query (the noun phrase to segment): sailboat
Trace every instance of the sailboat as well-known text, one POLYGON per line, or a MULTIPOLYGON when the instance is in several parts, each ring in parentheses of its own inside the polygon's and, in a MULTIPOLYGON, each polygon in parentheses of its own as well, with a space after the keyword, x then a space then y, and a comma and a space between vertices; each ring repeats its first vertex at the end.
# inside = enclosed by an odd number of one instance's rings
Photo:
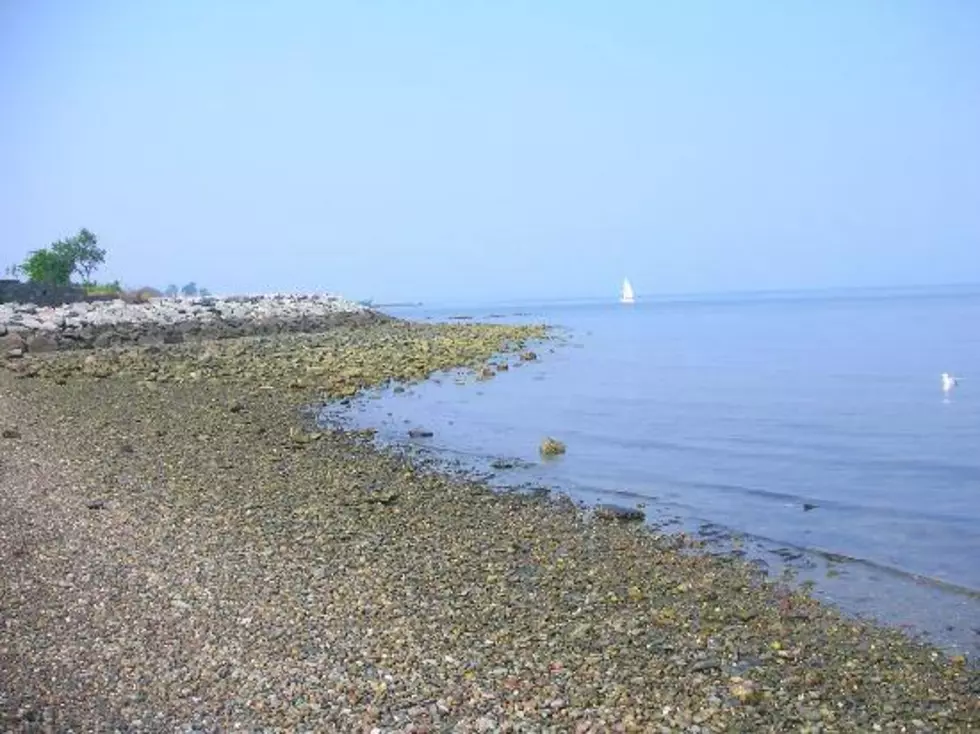
POLYGON ((624 304, 631 304, 635 301, 633 288, 628 278, 624 278, 621 293, 620 302, 624 304))

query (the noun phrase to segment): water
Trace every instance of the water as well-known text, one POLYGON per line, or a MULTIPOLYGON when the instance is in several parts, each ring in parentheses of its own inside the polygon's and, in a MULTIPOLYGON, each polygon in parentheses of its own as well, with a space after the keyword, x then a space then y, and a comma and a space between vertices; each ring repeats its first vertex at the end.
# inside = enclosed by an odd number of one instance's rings
POLYGON ((802 578, 817 582, 817 593, 851 611, 910 627, 955 650, 980 653, 980 318, 980 292, 934 291, 911 293, 876 292, 813 296, 789 294, 638 302, 631 306, 592 302, 437 310, 393 309, 395 315, 442 320, 455 314, 517 322, 544 322, 564 328, 568 343, 492 380, 459 386, 450 378, 360 401, 356 422, 380 428, 381 441, 404 442, 407 426, 422 425, 435 433, 420 443, 439 456, 484 469, 493 457, 508 456, 530 462, 532 466, 496 473, 497 484, 532 483, 560 488, 579 500, 646 506, 649 519, 723 538, 741 534, 749 554, 776 568, 790 561, 802 578), (546 434, 566 442, 568 453, 556 461, 541 462, 536 447, 546 434), (938 377, 944 370, 965 378, 946 400, 938 377))

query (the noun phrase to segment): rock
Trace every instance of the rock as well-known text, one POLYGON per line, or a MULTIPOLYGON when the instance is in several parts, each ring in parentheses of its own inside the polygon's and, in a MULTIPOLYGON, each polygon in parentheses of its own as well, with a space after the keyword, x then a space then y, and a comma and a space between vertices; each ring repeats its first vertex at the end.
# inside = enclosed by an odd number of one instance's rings
POLYGON ((38 319, 32 317, 24 316, 21 320, 21 325, 26 329, 30 331, 38 330, 42 328, 43 322, 38 319))
POLYGON ((21 434, 18 429, 12 428, 4 428, 0 433, 0 437, 7 439, 17 439, 21 438, 21 434))
POLYGON ((823 718, 822 712, 814 708, 804 708, 801 713, 804 719, 809 722, 814 723, 820 722, 823 718))
POLYGON ((754 703, 762 698, 757 685, 753 681, 735 676, 730 679, 729 688, 731 695, 741 703, 746 704, 754 703))
POLYGON ((498 458, 492 461, 490 465, 492 469, 501 470, 506 470, 515 468, 521 465, 520 461, 516 459, 498 458))
POLYGON ((0 350, 8 352, 15 350, 24 350, 26 346, 26 342, 19 333, 10 331, 3 336, 0 336, 0 350))
POLYGON ((817 505, 809 503, 803 503, 803 508, 804 512, 808 512, 814 510, 812 509, 816 509, 817 505))
POLYGON ((488 716, 482 716, 475 721, 475 730, 483 734, 497 730, 497 722, 495 719, 488 716))
POLYGON ((625 522, 634 521, 643 521, 645 518, 645 514, 642 510, 635 508, 631 508, 610 504, 602 504, 595 507, 594 511, 594 515, 597 519, 611 521, 621 521, 625 522))
POLYGON ((228 410, 232 413, 239 413, 245 410, 245 404, 241 401, 233 401, 229 406, 228 410))
POLYGON ((388 321, 388 317, 341 298, 298 295, 269 297, 184 299, 178 301, 153 297, 151 291, 144 289, 139 297, 104 298, 40 309, 28 304, 10 303, 0 307, 0 340, 0 352, 28 348, 20 341, 46 334, 52 341, 40 341, 34 352, 134 344, 153 346, 182 342, 185 336, 219 338, 285 331, 309 332, 323 330, 336 324, 338 316, 366 322, 388 321))
POLYGON ((47 333, 38 333, 31 336, 27 339, 27 350, 32 353, 44 353, 56 351, 58 348, 58 340, 53 334, 47 333))
POLYGON ((696 661, 690 666, 689 671, 692 672, 702 672, 719 669, 721 666, 721 662, 714 658, 708 658, 696 661))
POLYGON ((396 502, 399 496, 397 492, 393 491, 372 492, 367 498, 367 503, 379 504, 387 506, 396 502))
POLYGON ((536 353, 530 350, 526 350, 520 354, 520 359, 523 361, 534 361, 538 359, 536 353))
POLYGON ((152 347, 161 347, 165 344, 163 337, 155 334, 142 334, 137 339, 137 343, 139 346, 152 347))
POLYGON ((96 335, 93 341, 93 346, 98 349, 103 349, 112 346, 113 342, 116 337, 115 333, 111 331, 103 331, 96 335))
POLYGON ((107 505, 107 501, 103 499, 95 499, 97 500, 92 500, 86 503, 86 507, 90 510, 101 510, 106 509, 107 505))
POLYGON ((433 436, 433 432, 425 429, 419 428, 413 428, 408 431, 409 438, 429 438, 433 436))
POLYGON ((558 440, 547 436, 542 442, 539 448, 540 453, 546 457, 551 457, 561 455, 567 452, 565 444, 558 440))

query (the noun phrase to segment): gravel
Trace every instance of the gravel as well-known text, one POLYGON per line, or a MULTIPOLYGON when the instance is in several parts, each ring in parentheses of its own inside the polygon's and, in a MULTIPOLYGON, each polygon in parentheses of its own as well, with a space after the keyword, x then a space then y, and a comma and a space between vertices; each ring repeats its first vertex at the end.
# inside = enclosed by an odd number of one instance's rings
POLYGON ((327 396, 340 399, 387 380, 411 381, 459 364, 478 369, 503 349, 516 364, 541 329, 477 325, 427 326, 390 322, 327 332, 168 347, 44 355, 10 360, 0 376, 0 561, 0 730, 113 731, 267 730, 400 732, 589 731, 777 732, 974 731, 980 728, 980 673, 894 631, 854 620, 761 576, 746 563, 699 554, 691 537, 657 534, 639 523, 602 521, 564 501, 494 493, 480 483, 429 471, 375 448, 359 434, 317 430, 297 409, 327 396))

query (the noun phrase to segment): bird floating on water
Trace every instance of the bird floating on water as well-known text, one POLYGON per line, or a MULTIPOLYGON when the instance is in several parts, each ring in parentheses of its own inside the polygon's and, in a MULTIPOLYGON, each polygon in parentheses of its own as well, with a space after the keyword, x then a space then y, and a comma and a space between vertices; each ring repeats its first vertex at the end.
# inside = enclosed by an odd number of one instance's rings
POLYGON ((943 392, 948 394, 953 388, 957 386, 958 382, 957 378, 948 373, 944 372, 941 376, 943 392))

